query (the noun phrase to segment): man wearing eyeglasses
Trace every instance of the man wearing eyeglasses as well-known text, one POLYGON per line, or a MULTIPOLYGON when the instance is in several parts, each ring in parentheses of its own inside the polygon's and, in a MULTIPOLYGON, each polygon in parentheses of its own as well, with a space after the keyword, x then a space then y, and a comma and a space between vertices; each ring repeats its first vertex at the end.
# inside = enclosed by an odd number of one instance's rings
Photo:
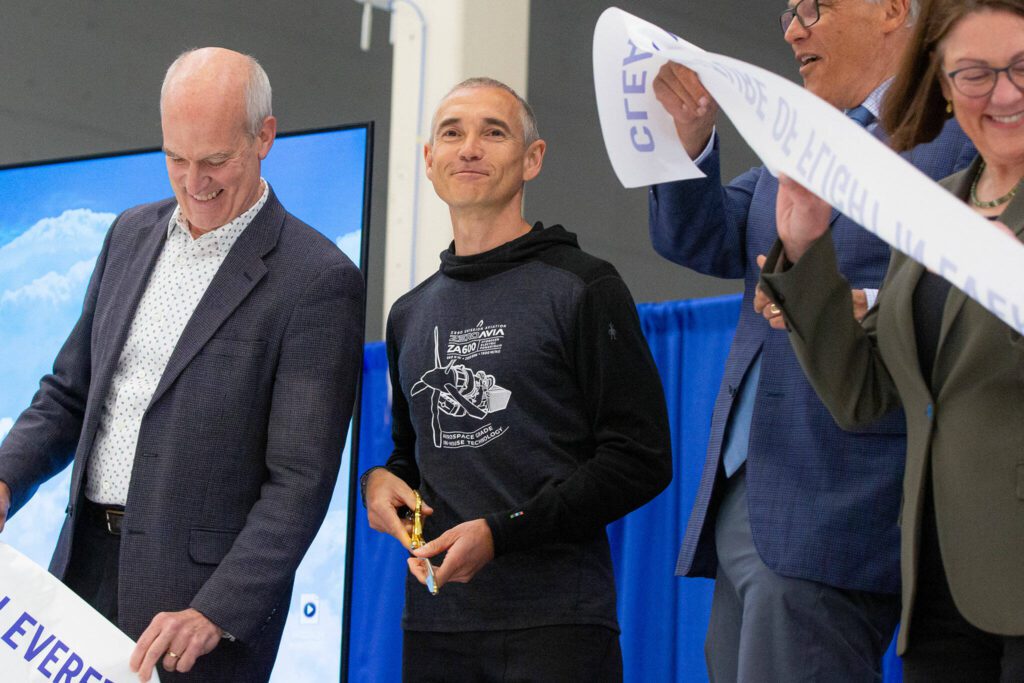
MULTIPOLYGON (((714 130, 717 106, 692 71, 670 62, 658 73, 654 92, 674 119, 681 143, 708 177, 657 185, 650 191, 650 232, 655 249, 664 257, 699 272, 725 278, 745 278, 744 303, 715 407, 704 471, 677 564, 678 575, 716 578, 705 652, 712 681, 880 681, 882 659, 899 615, 899 534, 897 525, 905 445, 904 417, 898 411, 859 433, 846 433, 837 426, 808 383, 790 347, 778 308, 761 305, 763 315, 754 310, 762 256, 776 240, 775 209, 777 182, 764 167, 752 169, 723 187, 720 177, 719 142, 714 130)), ((912 30, 918 0, 799 0, 780 14, 784 39, 792 47, 805 87, 885 139, 876 122, 883 96, 912 30)), ((854 316, 863 318, 885 273, 890 248, 846 217, 834 213, 832 232, 842 272, 854 288, 854 316)), ((975 151, 953 122, 935 142, 917 148, 907 156, 916 167, 937 180, 967 165, 975 151)))

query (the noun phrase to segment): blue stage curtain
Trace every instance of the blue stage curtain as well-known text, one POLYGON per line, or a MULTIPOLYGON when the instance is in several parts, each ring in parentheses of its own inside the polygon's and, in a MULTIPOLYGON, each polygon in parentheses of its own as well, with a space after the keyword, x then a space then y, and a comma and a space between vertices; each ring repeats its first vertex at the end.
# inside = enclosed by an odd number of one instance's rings
MULTIPOLYGON (((350 619, 349 630, 345 635, 349 640, 348 680, 354 683, 401 681, 402 632, 400 622, 403 607, 407 552, 391 537, 372 530, 368 525, 366 511, 360 500, 355 503, 355 529, 349 550, 353 554, 352 588, 349 598, 350 619)), ((392 450, 390 400, 390 385, 385 344, 379 342, 366 345, 364 352, 358 460, 358 473, 385 463, 392 450)))
POLYGON ((701 476, 713 407, 738 316, 740 296, 730 296, 711 299, 638 305, 642 325, 660 374, 666 397, 673 443, 673 480, 670 486, 652 502, 608 527, 615 567, 625 675, 626 681, 706 681, 703 644, 710 609, 712 581, 701 579, 680 579, 673 576, 677 553, 701 476))
MULTIPOLYGON (((637 309, 665 389, 673 442, 674 479, 668 489, 647 505, 608 527, 617 580, 618 606, 626 681, 640 683, 651 681, 707 681, 703 645, 711 603, 712 581, 674 578, 676 556, 702 472, 712 411, 739 311, 739 295, 708 299, 641 305, 637 309)), ((358 505, 355 536, 351 550, 354 554, 353 588, 350 600, 351 617, 349 673, 351 681, 399 681, 401 669, 401 634, 399 623, 402 610, 406 552, 391 538, 368 530, 365 511, 358 505)), ((359 471, 384 462, 391 451, 386 356, 383 343, 365 347, 359 471)), ((884 663, 885 682, 902 680, 899 662, 891 648, 884 663)))

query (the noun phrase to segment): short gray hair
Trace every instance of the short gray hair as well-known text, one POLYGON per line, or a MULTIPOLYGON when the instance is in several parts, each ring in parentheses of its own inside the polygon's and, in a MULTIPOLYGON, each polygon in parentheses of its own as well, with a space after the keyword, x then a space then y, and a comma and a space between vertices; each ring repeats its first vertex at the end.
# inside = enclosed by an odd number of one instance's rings
MULTIPOLYGON (((528 147, 540 137, 536 118, 531 107, 513 88, 502 82, 489 77, 472 77, 461 82, 449 90, 440 102, 442 102, 459 90, 482 88, 494 88, 502 90, 512 95, 518 103, 519 107, 524 140, 524 147, 528 147)), ((431 143, 433 143, 436 123, 436 110, 431 125, 431 143)))
POLYGON ((246 109, 250 134, 254 136, 258 135, 266 119, 272 115, 272 91, 268 75, 258 61, 250 55, 246 55, 250 63, 250 71, 245 91, 246 109))
MULTIPOLYGON (((910 0, 910 6, 908 14, 907 26, 911 26, 914 25, 920 13, 920 0, 910 0)), ((883 0, 865 0, 868 2, 875 4, 879 4, 883 0)))
MULTIPOLYGON (((254 137, 258 135, 266 118, 272 116, 272 91, 268 76, 258 61, 250 55, 244 53, 243 57, 248 61, 249 71, 244 93, 246 109, 246 129, 248 134, 254 137)), ((167 89, 181 63, 200 48, 192 48, 181 53, 167 69, 161 89, 161 108, 162 108, 167 89)))

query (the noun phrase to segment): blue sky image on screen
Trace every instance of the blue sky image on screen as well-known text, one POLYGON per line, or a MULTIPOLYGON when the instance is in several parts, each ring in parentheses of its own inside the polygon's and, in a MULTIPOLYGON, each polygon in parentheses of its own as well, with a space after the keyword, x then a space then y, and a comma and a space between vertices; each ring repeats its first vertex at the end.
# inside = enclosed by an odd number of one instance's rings
MULTIPOLYGON (((79 316, 85 290, 108 227, 121 210, 171 195, 162 152, 143 153, 0 170, 0 331, 0 435, 3 439, 38 387, 39 379, 51 370, 54 357, 79 316)), ((360 265, 367 134, 363 127, 279 137, 263 165, 263 174, 287 209, 334 241, 355 263, 360 265)), ((273 677, 274 682, 338 680, 346 539, 349 450, 346 445, 338 483, 324 524, 299 568, 284 637, 273 677)), ((71 467, 40 487, 27 505, 10 521, 0 538, 46 567, 67 505, 71 467)))

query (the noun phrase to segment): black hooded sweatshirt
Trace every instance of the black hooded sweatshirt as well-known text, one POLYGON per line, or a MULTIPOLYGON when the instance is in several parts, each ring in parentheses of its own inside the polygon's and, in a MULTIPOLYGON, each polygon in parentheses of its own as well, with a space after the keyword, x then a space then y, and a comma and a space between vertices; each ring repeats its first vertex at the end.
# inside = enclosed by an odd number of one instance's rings
POLYGON ((448 583, 435 598, 410 575, 407 579, 404 629, 449 632, 511 629, 568 624, 598 624, 617 630, 614 579, 605 525, 654 498, 671 480, 671 455, 668 422, 661 383, 627 288, 613 266, 580 250, 575 236, 557 225, 545 229, 539 222, 529 233, 485 253, 459 257, 452 246, 441 254, 441 270, 395 303, 388 318, 387 347, 391 378, 394 450, 385 467, 422 494, 435 513, 424 521, 427 541, 463 521, 485 518, 493 535, 495 558, 467 584, 448 583))

